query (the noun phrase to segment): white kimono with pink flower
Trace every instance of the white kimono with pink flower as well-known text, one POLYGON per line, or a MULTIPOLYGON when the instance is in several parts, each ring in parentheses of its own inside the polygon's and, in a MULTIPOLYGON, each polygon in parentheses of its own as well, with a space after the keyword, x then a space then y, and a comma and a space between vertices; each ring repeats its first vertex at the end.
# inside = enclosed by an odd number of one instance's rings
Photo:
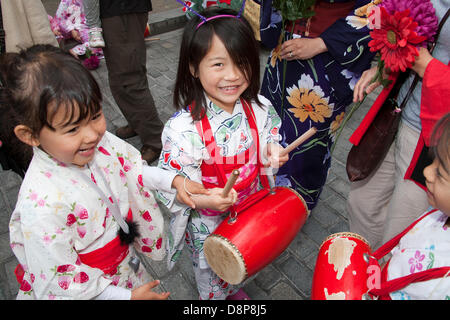
MULTIPOLYGON (((446 267, 450 267, 450 228, 446 223, 449 217, 439 210, 426 217, 421 221, 405 235, 401 239, 398 245, 391 251, 392 255, 388 268, 388 280, 390 280, 433 268, 446 267)), ((412 283, 400 290, 390 293, 391 299, 396 300, 450 300, 450 273, 446 277, 412 283)))
MULTIPOLYGON (((10 239, 11 247, 19 262, 25 271, 17 299, 90 299, 95 298, 111 285, 129 289, 133 289, 151 280, 141 263, 138 270, 134 272, 128 263, 136 249, 155 260, 163 259, 165 252, 163 237, 163 217, 153 195, 148 187, 149 176, 142 177, 143 167, 140 153, 134 147, 106 131, 98 146, 93 160, 83 168, 59 162, 38 148, 34 148, 34 155, 19 192, 17 204, 10 221, 10 239), (101 270, 82 263, 79 254, 85 254, 103 247, 117 236, 119 226, 102 198, 118 204, 121 215, 126 218, 130 208, 134 221, 138 222, 140 235, 130 247, 127 255, 117 268, 115 273, 107 275, 101 270), (99 188, 92 185, 94 182, 99 188), (88 179, 80 176, 85 175, 88 179)), ((161 176, 155 178, 160 187, 169 191, 174 176, 158 168, 152 168, 162 172, 161 176)))

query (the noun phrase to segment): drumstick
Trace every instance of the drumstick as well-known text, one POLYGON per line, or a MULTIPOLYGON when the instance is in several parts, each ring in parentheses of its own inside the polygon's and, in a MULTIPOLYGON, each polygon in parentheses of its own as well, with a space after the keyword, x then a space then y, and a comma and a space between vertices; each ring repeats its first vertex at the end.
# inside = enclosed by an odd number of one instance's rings
POLYGON ((312 136, 317 132, 317 129, 315 127, 311 127, 311 128, 299 137, 293 142, 286 147, 280 154, 280 158, 281 157, 286 155, 293 150, 312 136))
POLYGON ((145 38, 144 41, 156 41, 161 39, 157 37, 151 37, 149 38, 145 38))
POLYGON ((240 173, 239 170, 233 170, 224 188, 222 193, 222 197, 227 197, 231 189, 234 185, 240 173))

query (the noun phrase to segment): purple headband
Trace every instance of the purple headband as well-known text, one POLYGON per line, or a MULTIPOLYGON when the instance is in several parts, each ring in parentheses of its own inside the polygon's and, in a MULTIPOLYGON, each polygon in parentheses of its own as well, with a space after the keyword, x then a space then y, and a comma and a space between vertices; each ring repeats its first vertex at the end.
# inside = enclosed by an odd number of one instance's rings
POLYGON ((237 15, 236 16, 232 15, 218 15, 207 18, 206 18, 194 10, 183 1, 181 0, 175 0, 178 2, 183 5, 186 9, 190 11, 199 17, 202 21, 197 25, 196 30, 205 23, 212 20, 219 18, 230 17, 239 19, 244 9, 246 0, 243 0, 242 5, 237 15))

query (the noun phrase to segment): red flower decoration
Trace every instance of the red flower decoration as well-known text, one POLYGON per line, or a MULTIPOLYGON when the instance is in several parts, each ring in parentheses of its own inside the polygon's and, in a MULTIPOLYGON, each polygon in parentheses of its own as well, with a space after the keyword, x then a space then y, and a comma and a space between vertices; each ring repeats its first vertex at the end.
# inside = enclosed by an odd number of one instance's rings
POLYGON ((232 0, 219 0, 220 3, 227 3, 225 4, 230 5, 231 1, 232 0))
POLYGON ((369 43, 369 47, 372 52, 379 51, 386 67, 395 72, 400 70, 404 72, 408 68, 410 68, 415 60, 415 56, 418 56, 418 52, 417 45, 426 40, 426 36, 419 36, 415 31, 418 25, 409 15, 409 10, 405 10, 400 12, 395 12, 393 16, 389 14, 384 7, 380 7, 380 28, 370 32, 372 39, 369 43))

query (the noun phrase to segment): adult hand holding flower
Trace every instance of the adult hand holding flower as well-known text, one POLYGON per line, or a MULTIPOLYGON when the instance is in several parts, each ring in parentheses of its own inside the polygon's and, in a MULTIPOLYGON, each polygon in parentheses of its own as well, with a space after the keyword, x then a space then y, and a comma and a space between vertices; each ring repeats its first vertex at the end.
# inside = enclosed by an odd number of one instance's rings
POLYGON ((428 41, 432 41, 437 29, 438 21, 435 15, 435 10, 430 1, 414 0, 384 0, 379 8, 372 11, 370 16, 371 24, 374 29, 370 33, 373 40, 369 42, 370 50, 379 52, 378 72, 374 79, 385 86, 389 83, 383 77, 383 72, 396 72, 400 71, 404 72, 407 68, 411 68, 416 58, 419 54, 418 48, 426 46, 428 41))

